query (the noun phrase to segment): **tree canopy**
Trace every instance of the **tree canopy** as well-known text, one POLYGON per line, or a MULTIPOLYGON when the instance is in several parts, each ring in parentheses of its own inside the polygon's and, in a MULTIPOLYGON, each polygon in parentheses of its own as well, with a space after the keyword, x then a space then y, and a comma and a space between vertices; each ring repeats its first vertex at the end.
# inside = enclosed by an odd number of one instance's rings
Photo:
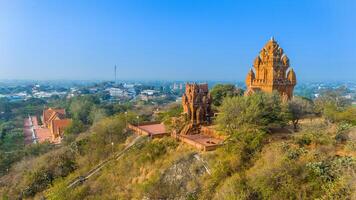
POLYGON ((243 95, 243 90, 239 88, 236 88, 234 85, 230 84, 217 84, 211 89, 210 93, 212 97, 214 106, 220 106, 222 103, 224 98, 227 97, 239 96, 243 95))
POLYGON ((263 129, 273 125, 285 126, 288 121, 287 112, 287 108, 282 102, 280 96, 276 93, 271 94, 261 93, 257 93, 250 96, 243 96, 229 97, 225 98, 222 104, 219 108, 219 113, 217 118, 217 122, 222 130, 226 130, 229 132, 237 130, 244 126, 253 126, 258 127, 263 129))
POLYGON ((295 96, 292 100, 288 102, 288 106, 289 110, 290 118, 293 124, 295 130, 296 130, 300 119, 308 115, 313 113, 313 103, 311 100, 304 98, 295 96))

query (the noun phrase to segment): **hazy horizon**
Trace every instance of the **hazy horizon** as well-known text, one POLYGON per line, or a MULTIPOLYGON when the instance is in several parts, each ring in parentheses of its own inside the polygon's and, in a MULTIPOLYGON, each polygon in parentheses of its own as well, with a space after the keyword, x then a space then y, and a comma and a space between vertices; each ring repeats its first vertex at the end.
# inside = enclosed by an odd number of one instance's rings
MULTIPOLYGON (((148 82, 146 83, 155 82, 175 82, 180 83, 178 82, 187 83, 203 83, 207 82, 207 83, 211 82, 216 83, 228 83, 245 84, 245 80, 225 80, 193 79, 186 80, 180 79, 117 79, 116 83, 135 83, 133 82, 139 83, 143 83, 148 82)), ((74 82, 98 83, 105 82, 115 82, 115 80, 113 79, 0 79, 0 83, 16 83, 14 82, 23 83, 35 83, 58 82, 67 82, 65 83, 74 82)), ((352 83, 352 84, 356 83, 356 80, 298 80, 297 85, 301 84, 316 83, 342 83, 340 84, 348 83, 352 83)))
POLYGON ((132 81, 136 80, 149 81, 211 81, 244 82, 245 77, 259 51, 273 35, 288 56, 300 82, 337 81, 356 81, 356 27, 352 25, 356 22, 356 2, 351 0, 339 1, 324 0, 291 2, 287 1, 192 1, 165 1, 161 0, 145 1, 31 1, 0 1, 0 80, 50 80, 87 81, 114 80, 114 66, 118 65, 118 79, 132 81))

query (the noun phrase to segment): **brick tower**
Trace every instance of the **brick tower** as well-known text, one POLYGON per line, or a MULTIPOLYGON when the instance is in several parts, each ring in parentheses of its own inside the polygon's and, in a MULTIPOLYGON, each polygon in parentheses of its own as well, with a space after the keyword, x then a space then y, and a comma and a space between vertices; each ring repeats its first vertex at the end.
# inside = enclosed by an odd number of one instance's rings
POLYGON ((209 93, 208 88, 208 84, 197 84, 195 83, 191 84, 187 83, 186 86, 185 92, 182 97, 182 104, 184 112, 188 117, 193 124, 197 124, 206 123, 210 122, 210 117, 212 116, 211 105, 212 99, 209 93))
POLYGON ((271 93, 275 90, 279 92, 283 99, 287 100, 291 99, 293 95, 293 91, 296 84, 296 74, 292 68, 289 69, 290 65, 288 57, 284 54, 283 50, 276 41, 272 37, 262 49, 259 54, 256 58, 253 64, 254 71, 251 68, 246 78, 246 82, 247 88, 245 95, 250 95, 257 91, 261 91, 271 93))

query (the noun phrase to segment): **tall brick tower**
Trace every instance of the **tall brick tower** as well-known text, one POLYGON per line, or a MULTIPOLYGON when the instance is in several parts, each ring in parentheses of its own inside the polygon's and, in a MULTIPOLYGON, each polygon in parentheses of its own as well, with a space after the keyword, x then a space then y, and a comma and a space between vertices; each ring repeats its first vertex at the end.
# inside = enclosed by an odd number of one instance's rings
POLYGON ((254 70, 251 68, 246 78, 246 82, 247 88, 245 95, 250 95, 257 91, 260 91, 272 93, 275 90, 279 92, 283 99, 287 100, 291 99, 293 95, 293 91, 296 84, 296 74, 292 68, 289 69, 290 66, 289 59, 284 53, 283 49, 279 45, 272 37, 262 49, 259 54, 254 61, 253 66, 254 70))

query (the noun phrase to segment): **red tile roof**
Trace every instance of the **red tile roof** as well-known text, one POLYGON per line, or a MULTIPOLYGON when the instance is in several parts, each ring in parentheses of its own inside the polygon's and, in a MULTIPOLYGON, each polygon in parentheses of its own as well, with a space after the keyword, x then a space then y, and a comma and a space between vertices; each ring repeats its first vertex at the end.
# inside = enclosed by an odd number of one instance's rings
POLYGON ((71 121, 70 119, 62 119, 58 120, 53 120, 52 123, 52 127, 51 125, 52 130, 52 134, 53 133, 55 137, 61 136, 63 133, 64 129, 68 127, 70 125, 71 121))
POLYGON ((200 145, 209 146, 213 146, 222 144, 223 140, 206 135, 202 134, 195 134, 193 135, 182 135, 179 137, 184 137, 190 140, 202 144, 200 145))
POLYGON ((36 129, 35 130, 36 136, 39 143, 42 143, 46 141, 51 142, 52 140, 52 135, 49 129, 47 128, 38 128, 36 129))
POLYGON ((142 125, 138 126, 138 128, 142 129, 152 134, 160 134, 167 133, 166 129, 164 124, 159 123, 157 124, 142 125))
POLYGON ((64 118, 66 114, 66 113, 65 109, 58 109, 48 108, 43 111, 43 124, 48 124, 51 117, 52 117, 57 114, 57 115, 61 117, 59 118, 64 118))

